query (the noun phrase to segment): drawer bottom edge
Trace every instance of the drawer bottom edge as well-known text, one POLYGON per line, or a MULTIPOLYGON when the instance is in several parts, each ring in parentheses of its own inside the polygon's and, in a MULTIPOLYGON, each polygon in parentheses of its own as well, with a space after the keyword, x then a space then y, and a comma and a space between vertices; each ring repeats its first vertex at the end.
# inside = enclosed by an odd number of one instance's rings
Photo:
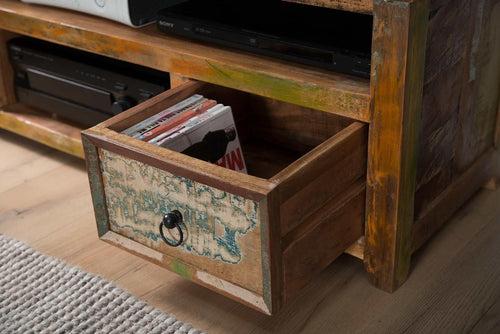
POLYGON ((194 266, 147 247, 139 243, 112 231, 109 231, 100 237, 101 240, 135 255, 175 273, 181 277, 203 286, 267 315, 273 315, 272 306, 267 303, 264 297, 230 282, 199 269, 194 266))

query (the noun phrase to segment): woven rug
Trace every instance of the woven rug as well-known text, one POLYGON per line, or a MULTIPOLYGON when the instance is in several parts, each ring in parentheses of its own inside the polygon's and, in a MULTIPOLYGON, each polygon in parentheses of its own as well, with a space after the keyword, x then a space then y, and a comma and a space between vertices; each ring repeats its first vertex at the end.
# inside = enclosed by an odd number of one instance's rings
POLYGON ((44 255, 32 249, 23 243, 0 235, 0 333, 135 333, 158 333, 197 334, 202 333, 172 316, 157 310, 101 278, 67 265, 61 261, 44 255))

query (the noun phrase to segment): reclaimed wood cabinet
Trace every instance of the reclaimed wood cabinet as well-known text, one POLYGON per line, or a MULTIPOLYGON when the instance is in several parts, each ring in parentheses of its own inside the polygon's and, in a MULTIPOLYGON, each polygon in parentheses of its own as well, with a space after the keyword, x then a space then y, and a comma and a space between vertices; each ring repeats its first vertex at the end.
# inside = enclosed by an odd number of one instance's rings
POLYGON ((500 175, 497 159, 500 140, 499 100, 500 84, 500 0, 292 0, 298 2, 373 15, 372 74, 370 79, 357 78, 265 57, 161 35, 152 26, 134 29, 98 18, 52 8, 28 5, 12 0, 0 0, 0 127, 80 157, 86 156, 99 235, 104 240, 169 269, 182 276, 270 315, 279 311, 305 285, 344 251, 363 259, 369 279, 382 290, 393 291, 403 284, 409 273, 411 256, 484 184, 500 175), (16 35, 26 35, 170 72, 172 89, 83 133, 83 147, 79 128, 51 118, 16 101, 5 42, 16 35), (126 137, 120 131, 198 91, 233 105, 250 171, 247 176, 126 137), (163 215, 176 209, 183 214, 187 237, 181 247, 173 248, 160 241, 157 229, 163 215))

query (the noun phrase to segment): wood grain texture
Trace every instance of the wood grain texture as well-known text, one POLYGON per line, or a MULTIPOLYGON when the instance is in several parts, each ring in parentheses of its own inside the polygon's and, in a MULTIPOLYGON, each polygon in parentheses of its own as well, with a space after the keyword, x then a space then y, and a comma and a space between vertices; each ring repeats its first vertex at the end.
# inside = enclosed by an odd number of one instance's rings
POLYGON ((364 260, 365 244, 364 237, 361 237, 347 249, 346 249, 345 253, 350 255, 361 260, 364 260))
POLYGON ((49 116, 34 109, 21 104, 13 104, 1 108, 0 113, 0 128, 7 130, 57 149, 61 151, 80 158, 84 156, 80 133, 81 129, 69 124, 53 119, 49 116))
POLYGON ((341 256, 320 274, 287 306, 276 316, 270 317, 203 287, 198 286, 159 266, 99 240, 97 236, 87 177, 82 161, 5 131, 0 131, 0 152, 10 159, 0 159, 0 233, 26 242, 37 250, 110 280, 139 298, 160 309, 209 333, 287 333, 372 333, 377 334, 428 333, 494 333, 500 325, 498 314, 499 287, 500 218, 500 191, 480 191, 427 245, 415 255, 413 272, 406 284, 394 295, 372 288, 359 261, 349 256, 341 256))
POLYGON ((373 115, 369 137, 367 198, 367 217, 365 237, 366 245, 364 261, 366 269, 373 283, 384 290, 393 291, 405 281, 410 267, 411 245, 411 230, 413 218, 419 124, 421 108, 424 61, 428 14, 428 0, 417 1, 374 1, 374 26, 372 72, 372 101, 373 115))
POLYGON ((170 84, 171 88, 174 88, 180 86, 190 80, 180 75, 174 73, 170 73, 170 84))
POLYGON ((487 311, 473 327, 471 333, 471 334, 492 333, 498 330, 500 315, 500 296, 488 309, 487 311))
POLYGON ((305 286, 348 248, 352 243, 363 235, 364 225, 364 211, 366 195, 364 180, 354 185, 339 196, 333 198, 320 209, 308 216, 308 222, 307 226, 295 230, 284 238, 283 265, 284 284, 283 291, 285 302, 289 302, 298 295, 301 289, 305 286))
POLYGON ((15 36, 15 34, 4 30, 0 30, 0 106, 4 106, 6 105, 15 103, 16 99, 14 90, 13 85, 14 80, 13 75, 13 70, 10 64, 7 47, 7 41, 15 36))
MULTIPOLYGON (((500 154, 495 150, 491 149, 484 154, 464 173, 454 180, 454 182, 437 198, 430 204, 413 225, 412 238, 412 253, 416 252, 447 223, 456 211, 482 187, 491 191, 495 191, 500 188, 498 185, 500 178, 500 154), (492 179, 491 175, 495 175, 492 179)), ((345 252, 351 255, 363 259, 365 246, 364 238, 361 238, 345 252)))
POLYGON ((340 117, 336 115, 309 108, 301 107, 271 99, 254 98, 248 103, 250 107, 245 112, 247 117, 242 117, 242 126, 247 128, 247 132, 251 132, 254 137, 263 139, 276 145, 287 147, 297 152, 301 153, 309 151, 313 148, 321 144, 353 123, 351 119, 340 117))
POLYGON ((366 170, 366 150, 367 136, 366 125, 359 123, 354 123, 348 127, 320 145, 306 155, 289 166, 270 180, 279 184, 279 193, 281 201, 281 234, 285 235, 299 225, 303 224, 311 213, 316 211, 332 198, 342 193, 355 182, 364 177, 366 170))
POLYGON ((432 203, 415 223, 413 227, 413 233, 412 250, 416 251, 448 221, 455 212, 491 178, 491 176, 499 173, 498 167, 498 163, 500 156, 496 150, 492 149, 485 153, 464 173, 458 178, 432 203))
POLYGON ((457 1, 445 0, 433 0, 431 6, 427 50, 420 145, 417 178, 417 188, 415 208, 415 219, 419 219, 428 206, 458 178, 485 152, 491 147, 494 135, 494 124, 498 106, 500 85, 500 2, 496 0, 482 0, 478 1, 464 0, 457 1))
POLYGON ((232 51, 162 35, 152 26, 139 29, 135 29, 105 20, 67 11, 51 8, 24 4, 13 0, 3 0, 0 4, 0 28, 93 52, 192 78, 221 85, 288 102, 366 121, 370 119, 369 103, 370 99, 368 80, 334 73, 241 52, 232 51))
POLYGON ((500 97, 500 0, 482 0, 480 1, 472 1, 470 5, 472 10, 473 19, 470 25, 474 27, 468 34, 469 43, 465 49, 466 55, 465 59, 468 65, 464 74, 464 86, 462 91, 461 106, 458 116, 460 130, 455 145, 455 156, 453 166, 454 172, 457 176, 464 172, 486 151, 490 149, 494 140, 495 124, 500 97))
POLYGON ((101 163, 98 148, 91 143, 86 137, 82 136, 82 142, 84 149, 87 171, 92 198, 92 200, 97 228, 98 236, 101 237, 109 231, 109 222, 108 209, 106 203, 106 198, 101 169, 101 163))
POLYGON ((348 11, 364 13, 371 13, 373 10, 373 0, 282 0, 285 1, 294 2, 314 6, 324 7, 348 11))

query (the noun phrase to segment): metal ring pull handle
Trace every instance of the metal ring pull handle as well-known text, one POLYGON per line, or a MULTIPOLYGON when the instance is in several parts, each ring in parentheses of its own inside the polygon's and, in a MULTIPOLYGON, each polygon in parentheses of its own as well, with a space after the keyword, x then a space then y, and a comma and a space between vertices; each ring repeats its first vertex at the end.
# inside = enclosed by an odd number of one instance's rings
POLYGON ((159 227, 160 234, 164 242, 168 245, 172 247, 177 247, 182 244, 184 240, 184 236, 183 232, 181 228, 181 224, 183 219, 182 214, 178 210, 174 210, 163 217, 163 219, 159 227), (164 228, 171 230, 176 228, 179 233, 179 239, 175 241, 172 241, 166 238, 164 232, 164 228))

